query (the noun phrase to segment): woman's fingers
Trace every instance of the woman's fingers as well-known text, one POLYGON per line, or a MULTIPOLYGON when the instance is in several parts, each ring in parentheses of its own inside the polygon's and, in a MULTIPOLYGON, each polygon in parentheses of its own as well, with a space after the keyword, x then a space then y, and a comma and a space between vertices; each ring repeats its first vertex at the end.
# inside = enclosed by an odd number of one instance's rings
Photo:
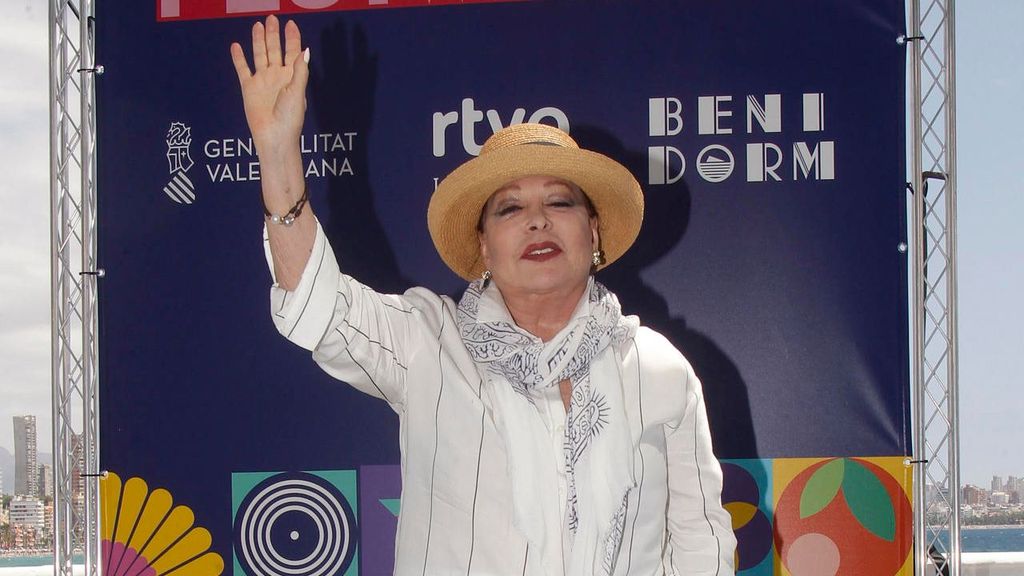
POLYGON ((266 33, 266 49, 269 66, 278 66, 282 65, 282 57, 279 20, 272 14, 266 17, 265 29, 266 33))
MULTIPOLYGON (((265 23, 257 21, 253 26, 252 31, 253 63, 256 72, 271 67, 280 66, 292 63, 300 52, 301 48, 301 35, 297 25, 291 20, 285 26, 285 52, 282 54, 280 22, 275 15, 268 15, 265 23)), ((231 52, 234 56, 234 46, 231 52)), ((236 61, 236 70, 239 65, 236 61)))
POLYGON ((267 68, 268 64, 267 56, 266 33, 263 23, 257 21, 253 26, 252 31, 253 63, 256 71, 267 68))
POLYGON ((255 137, 273 140, 281 135, 275 133, 301 127, 306 85, 309 77, 308 61, 303 59, 300 33, 297 25, 290 21, 284 28, 286 53, 282 53, 281 26, 276 17, 270 15, 265 21, 255 23, 252 28, 253 59, 251 68, 241 44, 232 43, 230 50, 233 64, 241 86, 247 120, 255 137))
POLYGON ((293 20, 289 20, 286 24, 284 29, 285 43, 285 62, 290 63, 294 62, 301 49, 301 34, 297 25, 293 20))
POLYGON ((236 42, 231 44, 230 49, 231 56, 240 84, 251 78, 252 74, 245 57, 244 52, 239 43, 236 42))
POLYGON ((305 95, 305 90, 309 75, 309 48, 307 47, 305 51, 298 53, 293 60, 293 76, 290 85, 290 89, 295 90, 299 94, 305 95))
POLYGON ((309 73, 308 62, 309 50, 301 51, 301 35, 298 27, 295 22, 290 20, 285 26, 285 31, 286 63, 293 67, 293 74, 290 84, 292 89, 296 90, 300 93, 304 94, 305 88, 309 73))

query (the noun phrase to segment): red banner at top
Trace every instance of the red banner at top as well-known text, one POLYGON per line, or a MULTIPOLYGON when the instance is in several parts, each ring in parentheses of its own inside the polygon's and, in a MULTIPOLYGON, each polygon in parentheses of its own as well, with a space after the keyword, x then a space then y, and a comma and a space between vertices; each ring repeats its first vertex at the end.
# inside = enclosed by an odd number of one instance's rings
POLYGON ((281 14, 312 12, 339 11, 461 4, 479 4, 518 1, 523 0, 215 0, 157 0, 156 13, 157 21, 170 21, 208 19, 235 17, 247 17, 272 13, 281 14))

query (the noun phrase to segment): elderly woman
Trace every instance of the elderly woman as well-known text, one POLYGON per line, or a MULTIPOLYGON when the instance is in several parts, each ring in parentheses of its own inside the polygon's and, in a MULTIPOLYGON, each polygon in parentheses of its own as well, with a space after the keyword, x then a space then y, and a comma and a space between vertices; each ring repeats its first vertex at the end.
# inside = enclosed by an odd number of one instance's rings
POLYGON ((275 282, 271 294, 274 322, 286 338, 307 349, 327 373, 387 402, 400 415, 403 493, 394 574, 582 575, 732 574, 735 545, 729 516, 720 504, 721 472, 712 451, 701 387, 688 362, 665 338, 621 313, 617 299, 593 278, 593 272, 619 258, 637 237, 644 209, 640 186, 627 169, 603 155, 580 149, 567 134, 549 126, 524 124, 502 130, 487 141, 479 155, 453 171, 434 191, 427 217, 430 234, 445 264, 470 283, 459 303, 420 287, 399 295, 381 295, 342 273, 306 198, 299 141, 304 114, 309 50, 302 51, 299 28, 291 21, 284 28, 284 49, 276 17, 253 25, 253 71, 238 43, 231 46, 247 119, 260 158, 268 244, 275 282))

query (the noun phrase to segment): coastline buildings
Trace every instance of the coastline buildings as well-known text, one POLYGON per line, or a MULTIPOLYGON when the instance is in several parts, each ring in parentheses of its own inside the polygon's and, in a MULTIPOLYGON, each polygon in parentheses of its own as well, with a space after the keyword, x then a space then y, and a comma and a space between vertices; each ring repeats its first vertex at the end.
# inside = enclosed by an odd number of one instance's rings
POLYGON ((985 490, 973 485, 969 484, 963 488, 962 495, 962 503, 973 507, 978 506, 982 506, 987 504, 988 496, 985 490))
POLYGON ((1010 495, 1005 492, 1001 491, 997 491, 991 493, 989 500, 993 506, 1007 506, 1009 503, 1010 495))
POLYGON ((30 549, 37 550, 52 545, 52 524, 49 520, 48 507, 38 498, 23 496, 16 496, 10 501, 9 516, 9 526, 4 531, 0 549, 12 550, 16 551, 30 549))
POLYGON ((31 497, 17 496, 10 503, 9 519, 11 526, 18 527, 29 528, 41 531, 44 527, 46 522, 43 502, 37 498, 31 497))
POLYGON ((1024 478, 1009 475, 1004 483, 1003 477, 993 475, 989 490, 970 484, 965 485, 962 490, 962 498, 964 503, 974 505, 989 505, 1000 506, 1021 504, 1024 499, 1024 478))
POLYGON ((1001 488, 1000 490, 992 490, 969 484, 963 486, 961 490, 961 505, 959 510, 966 526, 991 525, 1005 525, 1024 526, 1024 509, 1021 505, 1021 488, 1024 488, 1024 483, 1018 478, 1011 476, 1004 483, 1001 477, 994 476, 989 486, 1001 488))
POLYGON ((12 550, 43 549, 53 545, 52 505, 45 504, 44 499, 53 495, 53 472, 50 466, 38 462, 36 417, 31 415, 13 416, 14 436, 14 489, 4 521, 0 522, 3 528, 0 532, 0 550, 7 551, 12 550))

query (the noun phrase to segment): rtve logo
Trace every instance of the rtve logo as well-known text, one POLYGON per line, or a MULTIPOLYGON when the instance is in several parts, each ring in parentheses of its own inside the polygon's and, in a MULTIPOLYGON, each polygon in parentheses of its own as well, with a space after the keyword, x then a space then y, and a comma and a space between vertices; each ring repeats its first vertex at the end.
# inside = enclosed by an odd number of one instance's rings
MULTIPOLYGON (((782 170, 786 157, 782 147, 772 142, 747 142, 745 146, 746 182, 782 181, 783 177, 791 175, 791 179, 835 180, 835 141, 828 140, 815 142, 793 141, 790 155, 792 171, 782 170)), ((697 97, 696 136, 707 136, 730 135, 744 127, 746 134, 781 134, 783 130, 782 115, 783 103, 781 94, 766 94, 759 99, 756 95, 746 95, 745 123, 739 123, 734 116, 733 96, 727 95, 697 97)), ((656 139, 680 136, 687 129, 682 101, 674 97, 649 98, 648 134, 656 139)), ((648 183, 653 185, 672 184, 681 179, 686 171, 686 156, 676 145, 664 145, 660 140, 657 145, 648 147, 648 183)), ((696 154, 698 174, 706 181, 716 183, 728 179, 735 169, 735 156, 729 147, 719 142, 705 144, 696 154)), ((802 97, 802 133, 819 133, 825 130, 824 93, 804 93, 802 97)))
POLYGON ((482 145, 476 138, 476 125, 486 117, 492 134, 508 126, 525 122, 539 123, 547 119, 549 124, 553 121, 562 131, 569 132, 569 120, 566 114, 558 108, 549 106, 538 109, 527 118, 525 108, 516 108, 505 123, 497 110, 490 109, 485 112, 476 109, 474 99, 466 97, 462 101, 460 111, 433 112, 432 147, 433 155, 439 158, 447 155, 446 136, 448 127, 459 124, 458 130, 461 135, 461 143, 465 152, 473 156, 479 155, 482 145))

